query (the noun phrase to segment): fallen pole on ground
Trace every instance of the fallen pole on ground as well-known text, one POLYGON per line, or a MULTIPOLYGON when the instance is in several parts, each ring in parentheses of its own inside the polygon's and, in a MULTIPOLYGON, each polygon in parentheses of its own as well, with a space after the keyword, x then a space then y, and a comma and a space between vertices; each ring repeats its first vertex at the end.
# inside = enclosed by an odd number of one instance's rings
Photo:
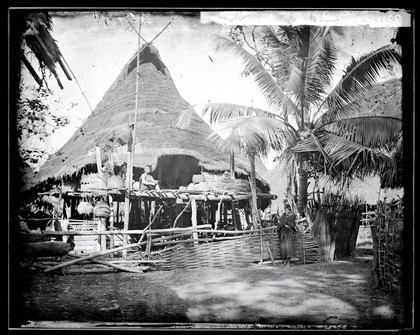
MULTIPOLYGON (((135 269, 127 268, 123 266, 106 261, 91 259, 92 260, 88 260, 92 263, 100 264, 109 266, 122 271, 138 273, 142 273, 143 271, 143 269, 135 269)), ((75 255, 71 255, 72 257, 81 258, 84 256, 75 255)), ((145 266, 144 271, 146 268, 145 266)))

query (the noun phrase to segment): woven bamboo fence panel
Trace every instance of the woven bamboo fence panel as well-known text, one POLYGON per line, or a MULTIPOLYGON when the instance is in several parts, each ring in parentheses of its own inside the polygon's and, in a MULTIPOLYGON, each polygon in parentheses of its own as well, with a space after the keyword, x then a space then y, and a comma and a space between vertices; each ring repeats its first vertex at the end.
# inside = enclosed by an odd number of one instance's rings
MULTIPOLYGON (((181 245, 176 249, 162 252, 161 255, 167 261, 162 265, 161 269, 169 270, 179 268, 225 267, 244 267, 261 260, 261 238, 257 231, 254 235, 249 235, 234 239, 195 244, 191 243, 186 243, 181 245)), ((263 233, 263 260, 270 260, 269 252, 267 246, 267 242, 274 259, 279 259, 279 240, 276 233, 263 233)))
POLYGON ((378 202, 377 208, 376 217, 371 226, 372 234, 374 255, 373 264, 373 273, 375 280, 376 286, 381 287, 389 291, 396 290, 401 291, 401 261, 402 239, 402 234, 404 219, 403 212, 404 208, 402 200, 392 203, 378 202))
POLYGON ((313 237, 309 230, 305 232, 299 232, 294 234, 295 257, 299 259, 295 263, 302 264, 306 264, 318 262, 320 261, 320 249, 319 245, 313 237))
MULTIPOLYGON (((243 236, 239 238, 198 244, 188 243, 182 244, 178 248, 162 252, 161 257, 167 261, 161 265, 160 269, 165 270, 170 270, 178 268, 189 268, 220 267, 224 268, 231 267, 245 267, 261 261, 261 237, 258 231, 252 235, 243 236)), ((320 250, 318 245, 308 232, 305 234, 295 233, 295 250, 296 254, 295 262, 298 264, 304 264, 313 263, 319 261, 320 250)), ((275 232, 264 232, 262 238, 263 261, 280 260, 280 242, 277 233, 275 232)))

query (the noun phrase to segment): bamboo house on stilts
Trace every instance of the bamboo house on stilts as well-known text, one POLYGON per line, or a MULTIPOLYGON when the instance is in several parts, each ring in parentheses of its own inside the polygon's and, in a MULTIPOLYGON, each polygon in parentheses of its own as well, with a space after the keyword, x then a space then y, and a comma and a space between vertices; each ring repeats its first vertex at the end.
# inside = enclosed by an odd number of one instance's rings
MULTIPOLYGON (((217 150, 214 144, 207 139, 214 132, 200 117, 194 116, 189 129, 178 129, 176 125, 180 114, 190 106, 179 94, 168 70, 155 47, 150 44, 143 47, 139 56, 138 81, 136 86, 137 53, 127 64, 89 117, 64 146, 41 167, 35 179, 35 189, 42 195, 54 196, 62 198, 62 217, 70 223, 66 232, 49 232, 50 235, 68 233, 75 241, 75 252, 87 254, 98 251, 115 255, 121 250, 128 250, 131 244, 141 248, 140 255, 146 250, 147 255, 167 253, 169 266, 197 266, 210 260, 215 264, 222 265, 275 259, 278 240, 274 227, 255 229, 250 221, 250 200, 251 196, 248 178, 250 169, 247 159, 239 154, 234 156, 234 166, 229 154, 217 150), (151 165, 151 175, 159 181, 160 190, 141 191, 138 187, 138 181, 146 165, 151 165), (130 194, 125 180, 127 176, 126 168, 130 155, 127 148, 134 139, 132 159, 133 176, 130 194), (191 255, 182 247, 192 242, 195 261, 191 265, 191 255), (138 88, 137 118, 134 118, 137 84, 138 88), (87 235, 92 235, 97 242, 89 245, 87 235), (123 211, 129 207, 129 216, 123 211), (128 198, 130 206, 124 206, 128 198)), ((259 207, 263 210, 276 195, 269 194, 269 185, 260 177, 266 172, 262 162, 257 159, 256 164, 259 207)))

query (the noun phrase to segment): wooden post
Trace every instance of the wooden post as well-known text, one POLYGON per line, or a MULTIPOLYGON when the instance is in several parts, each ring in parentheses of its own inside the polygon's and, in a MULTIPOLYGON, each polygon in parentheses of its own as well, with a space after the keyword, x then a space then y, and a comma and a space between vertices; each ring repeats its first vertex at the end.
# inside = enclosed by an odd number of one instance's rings
POLYGON ((261 222, 258 210, 257 200, 256 189, 256 181, 255 160, 255 154, 256 153, 252 152, 249 155, 250 165, 251 169, 250 174, 251 199, 251 207, 252 223, 254 228, 258 230, 258 227, 261 222))
MULTIPOLYGON (((191 199, 191 219, 193 228, 197 228, 197 208, 196 199, 191 199)), ((193 238, 194 240, 198 239, 198 235, 196 231, 194 231, 193 234, 193 238)), ((195 244, 199 243, 197 241, 193 243, 195 244)))
POLYGON ((96 152, 96 156, 97 172, 98 176, 103 180, 102 164, 101 161, 101 152, 99 146, 96 146, 95 148, 96 152))
MULTIPOLYGON (((109 219, 110 225, 110 231, 113 232, 114 230, 114 208, 113 199, 112 195, 108 195, 110 196, 108 197, 110 210, 111 210, 109 219)), ((113 249, 114 247, 114 235, 110 235, 110 249, 113 249)), ((113 255, 115 254, 110 254, 111 257, 115 256, 113 255)))
POLYGON ((219 226, 223 221, 223 215, 222 208, 223 204, 221 200, 220 203, 220 207, 218 209, 218 213, 219 211, 218 216, 219 214, 218 226, 219 228, 219 226))
POLYGON ((228 222, 227 206, 227 202, 226 202, 224 203, 223 204, 223 209, 224 223, 227 228, 228 222))
POLYGON ((275 261, 273 255, 268 241, 265 241, 265 242, 269 256, 271 260, 273 266, 275 265, 275 261))
POLYGON ((149 202, 146 200, 144 200, 145 217, 146 221, 146 225, 149 224, 150 220, 150 211, 149 202))
POLYGON ((336 212, 335 216, 333 228, 333 230, 331 233, 331 242, 329 256, 330 261, 333 261, 335 257, 335 251, 336 239, 337 223, 338 219, 338 215, 336 212))
POLYGON ((263 262, 263 240, 262 229, 262 225, 260 222, 259 226, 260 230, 260 254, 261 252, 260 264, 264 263, 263 262))
MULTIPOLYGON (((106 235, 101 235, 101 239, 100 237, 101 243, 100 242, 101 247, 101 251, 105 251, 106 249, 106 235)), ((100 218, 100 227, 99 231, 106 231, 106 219, 104 218, 100 218)))
MULTIPOLYGON (((141 20, 140 16, 138 26, 139 26, 138 39, 138 45, 136 73, 136 82, 135 101, 134 124, 130 126, 130 135, 131 141, 129 141, 127 148, 127 170, 126 185, 127 191, 125 199, 125 211, 124 230, 128 230, 129 223, 130 205, 130 201, 132 185, 133 163, 133 158, 135 146, 136 137, 137 115, 138 106, 139 76, 138 70, 139 68, 140 46, 141 20)), ((128 236, 124 233, 123 240, 123 246, 127 245, 128 236)), ((123 251, 123 259, 126 259, 127 255, 127 251, 125 248, 123 251)))
POLYGON ((239 230, 237 224, 236 215, 234 202, 232 199, 231 206, 232 218, 232 222, 235 228, 239 230))
POLYGON ((302 229, 302 247, 303 259, 303 263, 306 264, 306 260, 305 247, 305 239, 304 232, 302 229))
MULTIPOLYGON (((125 195, 124 210, 124 231, 128 230, 129 225, 130 207, 130 200, 131 186, 132 166, 131 155, 129 151, 127 157, 128 158, 127 169, 126 185, 127 191, 125 195)), ((127 234, 123 234, 123 246, 126 246, 128 241, 128 236, 127 234)), ((125 248, 122 253, 122 256, 124 260, 126 259, 127 255, 127 251, 125 248)))
POLYGON ((234 151, 233 144, 230 149, 230 170, 231 178, 234 179, 235 179, 235 172, 234 168, 235 166, 234 155, 234 151))

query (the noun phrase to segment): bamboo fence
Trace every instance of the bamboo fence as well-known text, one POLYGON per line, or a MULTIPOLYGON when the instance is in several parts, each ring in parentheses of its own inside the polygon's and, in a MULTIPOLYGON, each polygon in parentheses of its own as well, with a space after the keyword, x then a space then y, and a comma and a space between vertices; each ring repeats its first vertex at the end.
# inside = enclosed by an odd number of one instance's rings
POLYGON ((373 260, 373 274, 375 281, 377 287, 381 287, 390 292, 394 290, 401 291, 401 262, 402 240, 402 233, 404 222, 404 218, 403 214, 404 206, 402 200, 389 203, 379 201, 377 207, 376 216, 371 227, 372 233, 374 257, 373 260))
MULTIPOLYGON (((135 233, 143 235, 137 243, 98 252, 83 257, 79 255, 69 254, 72 260, 66 262, 58 261, 52 266, 46 267, 44 271, 48 272, 64 268, 73 270, 69 271, 60 270, 64 273, 84 273, 85 264, 96 264, 99 272, 104 272, 103 268, 107 268, 113 271, 143 272, 151 267, 162 270, 172 270, 177 268, 228 267, 241 267, 248 266, 253 263, 258 263, 262 264, 269 263, 273 265, 280 260, 280 243, 275 226, 253 230, 237 231, 217 230, 209 229, 211 225, 198 225, 194 227, 159 229, 146 229, 135 231, 98 231, 94 230, 84 231, 56 231, 45 232, 41 235, 56 236, 67 234, 74 236, 128 234, 135 233), (132 250, 125 261, 118 258, 109 258, 110 254, 116 255, 117 253, 128 249, 132 250)), ((296 254, 294 260, 297 264, 306 264, 320 261, 320 248, 309 232, 298 231, 295 235, 295 248, 296 254)), ((85 273, 94 272, 93 268, 85 273)))

